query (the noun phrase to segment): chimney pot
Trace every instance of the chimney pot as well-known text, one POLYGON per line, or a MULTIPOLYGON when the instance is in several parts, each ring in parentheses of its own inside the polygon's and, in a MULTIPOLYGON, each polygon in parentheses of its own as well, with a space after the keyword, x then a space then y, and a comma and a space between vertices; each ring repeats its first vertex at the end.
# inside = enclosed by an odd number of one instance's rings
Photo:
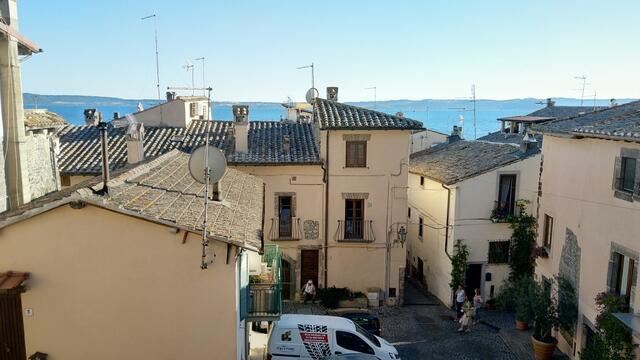
POLYGON ((174 100, 176 98, 176 94, 175 92, 167 91, 166 94, 166 98, 167 102, 170 101, 174 100))
POLYGON ((530 136, 527 132, 520 143, 520 151, 526 154, 530 154, 538 150, 538 143, 534 136, 530 136))
POLYGON ((450 137, 449 135, 447 139, 448 143, 451 143, 461 140, 462 127, 461 127, 454 125, 450 137))
POLYGON ((249 120, 249 106, 247 105, 233 105, 232 108, 234 118, 234 122, 239 123, 248 122, 249 120))
POLYGON ((120 117, 120 113, 118 112, 114 112, 113 115, 113 119, 119 119, 120 117))
POLYGON ((404 116, 402 112, 397 112, 396 115, 396 117, 400 118, 404 118, 404 116))
POLYGON ((327 94, 327 100, 334 102, 338 102, 338 87, 328 87, 326 88, 327 94))
POLYGON ((234 118, 235 151, 241 153, 248 153, 248 149, 249 113, 249 105, 233 105, 232 109, 234 118))
POLYGON ((145 157, 144 154, 144 125, 141 123, 133 123, 129 128, 126 135, 127 153, 127 162, 130 164, 134 164, 143 161, 145 157))
POLYGON ((555 106, 555 101, 554 101, 550 98, 545 99, 547 100, 547 107, 551 107, 555 106))
POLYGON ((97 109, 85 109, 84 112, 84 116, 86 125, 97 125, 102 120, 101 117, 101 113, 97 111, 95 110, 97 109))

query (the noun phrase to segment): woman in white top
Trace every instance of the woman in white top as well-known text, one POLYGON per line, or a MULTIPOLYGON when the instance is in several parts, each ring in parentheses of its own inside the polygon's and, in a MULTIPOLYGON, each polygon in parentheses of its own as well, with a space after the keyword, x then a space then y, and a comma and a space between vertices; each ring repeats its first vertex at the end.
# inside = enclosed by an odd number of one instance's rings
POLYGON ((460 319, 462 315, 462 307, 464 303, 466 297, 465 292, 462 285, 459 285, 457 290, 455 293, 455 297, 456 305, 455 303, 456 313, 456 320, 460 319))

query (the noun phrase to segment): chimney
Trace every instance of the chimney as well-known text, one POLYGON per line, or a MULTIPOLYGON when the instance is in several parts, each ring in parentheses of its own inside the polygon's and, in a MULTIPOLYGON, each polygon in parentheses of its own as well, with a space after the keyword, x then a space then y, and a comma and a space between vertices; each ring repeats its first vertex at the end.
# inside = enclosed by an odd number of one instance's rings
POLYGON ((527 132, 520 143, 520 151, 524 153, 525 154, 531 154, 537 151, 539 147, 538 148, 538 143, 534 136, 530 136, 527 132))
POLYGON ((176 93, 174 92, 167 91, 166 94, 166 98, 167 102, 174 100, 176 97, 176 93))
POLYGON ((551 107, 555 106, 555 100, 554 102, 551 98, 547 98, 546 101, 546 105, 547 107, 551 107))
MULTIPOLYGON (((103 195, 108 194, 108 184, 110 176, 108 147, 108 142, 107 123, 102 121, 101 121, 101 113, 94 110, 96 109, 89 109, 93 110, 93 114, 95 118, 100 119, 97 123, 98 128, 100 133, 101 144, 102 162, 102 166, 103 188, 96 193, 103 195)), ((87 112, 85 109, 85 115, 87 112)))
POLYGON ((141 123, 134 123, 129 126, 126 136, 127 152, 127 162, 130 164, 135 164, 144 160, 144 125, 141 123))
POLYGON ((609 107, 614 107, 618 105, 616 101, 617 100, 613 98, 611 99, 610 100, 609 107))
POLYGON ((248 138, 249 116, 249 105, 233 105, 232 109, 233 113, 234 121, 235 147, 235 151, 241 153, 248 153, 248 138))
POLYGON ((114 111, 113 116, 114 121, 115 119, 119 119, 120 118, 120 114, 119 112, 115 112, 114 111))
POLYGON ((404 119, 404 114, 402 112, 398 112, 394 115, 397 115, 395 116, 402 119, 403 117, 404 119))
POLYGON ((328 87, 326 88, 327 94, 327 100, 334 102, 338 102, 338 87, 328 87))
POLYGON ((448 143, 451 143, 461 140, 462 129, 463 128, 455 125, 454 124, 450 137, 449 135, 447 139, 448 143))
POLYGON ((96 111, 96 109, 85 109, 84 112, 85 125, 98 125, 101 121, 101 113, 96 111))
POLYGON ((286 156, 287 155, 290 153, 290 136, 288 135, 283 135, 282 144, 283 152, 286 156))

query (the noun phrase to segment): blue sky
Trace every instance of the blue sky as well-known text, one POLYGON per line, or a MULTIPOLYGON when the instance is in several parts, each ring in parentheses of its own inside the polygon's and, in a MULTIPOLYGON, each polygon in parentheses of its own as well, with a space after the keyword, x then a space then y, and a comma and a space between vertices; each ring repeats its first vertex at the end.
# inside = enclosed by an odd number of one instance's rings
MULTIPOLYGON (((588 76, 587 97, 609 98, 640 97, 640 26, 637 19, 640 9, 639 1, 376 1, 313 1, 153 1, 19 0, 20 31, 45 49, 22 64, 23 91, 27 92, 115 96, 130 98, 155 98, 155 70, 152 21, 142 22, 140 17, 154 13, 158 14, 161 86, 189 86, 191 77, 182 67, 187 59, 206 56, 206 76, 217 100, 246 101, 281 101, 289 97, 303 101, 305 92, 310 86, 310 73, 295 68, 313 62, 316 66, 316 86, 323 95, 325 86, 339 86, 341 101, 372 100, 373 92, 364 88, 376 86, 378 99, 459 98, 469 96, 471 84, 476 83, 478 97, 497 99, 528 97, 578 97, 580 84, 573 76, 588 76)), ((196 85, 203 83, 200 62, 195 62, 196 85)))

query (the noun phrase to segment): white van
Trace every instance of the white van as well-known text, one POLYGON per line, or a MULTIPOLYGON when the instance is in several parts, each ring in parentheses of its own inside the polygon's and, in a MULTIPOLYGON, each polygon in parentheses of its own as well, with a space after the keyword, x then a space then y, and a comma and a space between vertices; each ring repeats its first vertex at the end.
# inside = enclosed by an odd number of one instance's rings
POLYGON ((400 358, 396 349, 384 339, 371 334, 350 320, 343 317, 311 315, 298 315, 286 314, 274 323, 269 335, 267 351, 267 360, 291 360, 292 358, 321 360, 334 355, 359 353, 370 354, 381 360, 396 360, 400 358))

